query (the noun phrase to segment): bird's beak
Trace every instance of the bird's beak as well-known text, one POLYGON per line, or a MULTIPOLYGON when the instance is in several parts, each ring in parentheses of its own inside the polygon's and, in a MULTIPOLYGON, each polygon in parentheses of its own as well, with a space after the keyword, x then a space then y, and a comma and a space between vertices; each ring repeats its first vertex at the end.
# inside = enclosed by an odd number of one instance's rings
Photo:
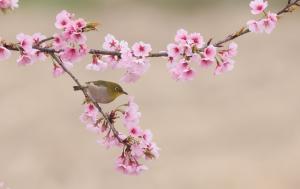
POLYGON ((124 91, 122 91, 123 94, 128 95, 128 93, 124 91))

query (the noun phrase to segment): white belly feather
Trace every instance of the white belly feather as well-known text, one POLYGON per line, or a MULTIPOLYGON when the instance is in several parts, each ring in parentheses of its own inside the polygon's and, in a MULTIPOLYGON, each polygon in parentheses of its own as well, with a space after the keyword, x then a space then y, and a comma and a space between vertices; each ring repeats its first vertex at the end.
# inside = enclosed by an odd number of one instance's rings
POLYGON ((88 90, 89 96, 90 94, 92 98, 99 103, 108 103, 112 100, 109 97, 109 95, 106 87, 102 86, 97 86, 92 83, 89 83, 88 86, 88 90))

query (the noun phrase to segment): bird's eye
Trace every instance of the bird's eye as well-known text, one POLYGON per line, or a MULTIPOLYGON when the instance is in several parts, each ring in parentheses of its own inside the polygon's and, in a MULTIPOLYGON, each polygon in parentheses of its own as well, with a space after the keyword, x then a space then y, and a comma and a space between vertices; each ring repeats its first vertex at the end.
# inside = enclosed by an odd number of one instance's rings
POLYGON ((119 91, 119 88, 117 87, 115 87, 115 91, 119 91))

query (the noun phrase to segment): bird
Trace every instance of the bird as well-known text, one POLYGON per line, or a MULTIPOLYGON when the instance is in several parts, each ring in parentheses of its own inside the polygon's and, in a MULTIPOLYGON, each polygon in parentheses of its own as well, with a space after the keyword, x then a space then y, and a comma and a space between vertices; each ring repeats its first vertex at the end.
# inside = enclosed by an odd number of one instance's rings
POLYGON ((109 81, 99 80, 95 81, 92 81, 86 82, 86 85, 81 87, 79 86, 73 86, 74 91, 83 90, 85 90, 86 89, 91 98, 98 103, 103 104, 107 104, 113 101, 118 97, 123 94, 128 95, 128 93, 124 91, 122 87, 117 83, 109 81))

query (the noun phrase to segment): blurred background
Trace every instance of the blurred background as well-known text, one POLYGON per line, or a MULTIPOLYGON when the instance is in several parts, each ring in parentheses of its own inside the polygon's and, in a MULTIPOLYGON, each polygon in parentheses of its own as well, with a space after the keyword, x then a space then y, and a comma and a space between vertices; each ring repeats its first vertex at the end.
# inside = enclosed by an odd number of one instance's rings
MULTIPOLYGON (((161 156, 157 161, 147 162, 150 170, 137 177, 125 176, 114 171, 114 160, 120 150, 107 150, 95 143, 97 136, 88 132, 78 118, 82 111, 83 95, 72 91, 73 81, 67 76, 54 79, 51 74, 52 67, 50 61, 39 63, 29 67, 18 67, 15 62, 16 55, 8 61, 0 63, 0 179, 6 182, 11 189, 32 189, 36 188, 51 189, 82 189, 116 188, 133 189, 139 188, 174 189, 188 188, 223 189, 300 189, 300 183, 300 98, 300 55, 299 51, 300 47, 300 11, 283 16, 274 32, 270 35, 249 34, 236 40, 239 45, 239 50, 234 71, 217 77, 213 76, 212 69, 200 70, 197 78, 192 82, 182 83, 173 81, 167 71, 164 59, 152 59, 151 68, 144 77, 134 85, 124 85, 125 90, 135 96, 142 112, 141 127, 153 130, 154 139, 161 149, 161 156)), ((89 47, 100 48, 104 37, 108 32, 131 43, 141 40, 150 43, 155 51, 163 50, 172 41, 177 29, 184 28, 191 32, 200 32, 206 38, 222 39, 228 34, 237 30, 253 17, 248 7, 249 1, 227 0, 218 1, 200 0, 121 0, 64 0, 21 0, 20 8, 9 14, 0 16, 1 29, 0 36, 9 41, 15 41, 15 35, 20 32, 31 34, 35 32, 41 32, 49 36, 56 32, 54 24, 56 14, 64 8, 89 21, 99 21, 101 25, 99 32, 88 33, 89 47)), ((123 73, 118 71, 109 71, 102 73, 88 72, 84 68, 91 59, 87 59, 77 64, 73 72, 83 81, 102 79, 118 81, 123 73)), ((285 6, 286 0, 269 1, 271 10, 275 11, 285 6)), ((126 96, 103 108, 107 110, 127 101, 126 96)))

